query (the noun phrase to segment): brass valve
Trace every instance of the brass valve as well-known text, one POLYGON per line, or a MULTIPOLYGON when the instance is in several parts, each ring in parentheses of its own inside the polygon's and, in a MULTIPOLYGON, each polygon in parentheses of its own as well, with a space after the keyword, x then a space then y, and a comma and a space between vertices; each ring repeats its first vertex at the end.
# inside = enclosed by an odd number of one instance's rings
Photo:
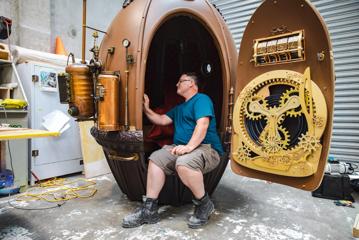
POLYGON ((99 57, 99 48, 97 44, 96 46, 96 42, 98 38, 98 32, 96 31, 94 31, 92 35, 93 39, 94 37, 94 41, 93 48, 90 50, 93 54, 93 60, 94 58, 96 62, 98 61, 99 57))

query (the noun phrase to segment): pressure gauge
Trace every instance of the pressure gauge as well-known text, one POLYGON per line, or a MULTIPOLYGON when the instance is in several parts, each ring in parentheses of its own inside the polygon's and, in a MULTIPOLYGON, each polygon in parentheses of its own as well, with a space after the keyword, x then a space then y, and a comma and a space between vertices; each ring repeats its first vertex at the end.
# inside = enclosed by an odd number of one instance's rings
POLYGON ((128 39, 124 39, 122 42, 122 45, 126 48, 128 48, 129 47, 131 43, 128 39))

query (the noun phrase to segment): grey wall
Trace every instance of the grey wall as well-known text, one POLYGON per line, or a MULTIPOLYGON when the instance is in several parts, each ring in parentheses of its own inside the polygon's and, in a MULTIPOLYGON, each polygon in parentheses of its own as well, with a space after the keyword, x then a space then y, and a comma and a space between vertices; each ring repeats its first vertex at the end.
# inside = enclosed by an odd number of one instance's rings
MULTIPOLYGON (((51 0, 51 32, 52 36, 51 47, 53 50, 56 36, 61 36, 62 39, 67 50, 73 52, 77 58, 81 58, 82 20, 82 0, 51 0)), ((109 25, 114 17, 122 7, 123 0, 87 0, 87 25, 101 30, 106 31, 109 25)), ((86 42, 87 49, 90 49, 93 45, 93 40, 92 35, 93 31, 88 29, 86 36, 87 41, 86 42)), ((99 39, 98 44, 102 40, 103 34, 99 32, 99 39)), ((86 54, 87 58, 91 57, 91 53, 87 51, 86 54)))
MULTIPOLYGON (((0 16, 4 16, 9 18, 12 19, 13 23, 12 30, 11 39, 12 43, 19 45, 18 44, 19 39, 18 28, 18 23, 19 7, 18 0, 0 0, 0 16)), ((5 41, 0 40, 0 42, 4 42, 5 41)))
POLYGON ((49 52, 50 50, 51 34, 50 21, 51 23, 50 14, 50 2, 47 0, 33 0, 29 1, 23 0, 18 0, 18 35, 19 33, 18 45, 23 47, 49 52))
MULTIPOLYGON (((48 52, 54 52, 56 36, 60 36, 67 51, 75 53, 75 57, 81 58, 82 30, 82 0, 0 0, 0 16, 6 16, 13 20, 11 39, 12 44, 36 50, 48 52)), ((87 0, 87 25, 106 31, 113 18, 122 7, 123 0, 87 0)), ((93 46, 92 31, 87 29, 87 39, 86 44, 88 50, 93 46)), ((86 55, 88 59, 91 55, 87 50, 86 55)), ((104 35, 100 33, 99 43, 104 35)))

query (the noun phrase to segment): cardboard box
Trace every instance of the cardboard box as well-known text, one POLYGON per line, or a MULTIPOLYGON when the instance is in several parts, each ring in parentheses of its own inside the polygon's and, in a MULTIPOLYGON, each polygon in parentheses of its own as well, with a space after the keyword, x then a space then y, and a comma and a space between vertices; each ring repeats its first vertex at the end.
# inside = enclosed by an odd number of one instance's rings
POLYGON ((9 60, 9 50, 7 45, 2 43, 0 43, 0 59, 7 60, 9 60))

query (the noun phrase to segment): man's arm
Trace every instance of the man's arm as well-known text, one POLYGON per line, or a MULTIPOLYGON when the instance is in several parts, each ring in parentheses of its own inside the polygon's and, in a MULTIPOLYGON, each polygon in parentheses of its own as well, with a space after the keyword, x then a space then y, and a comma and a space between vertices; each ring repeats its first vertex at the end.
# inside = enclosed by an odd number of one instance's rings
POLYGON ((210 118, 208 117, 203 117, 199 119, 198 119, 196 123, 196 126, 193 133, 191 138, 187 145, 179 145, 173 148, 171 152, 172 154, 181 155, 193 151, 196 147, 200 145, 204 139, 206 135, 208 127, 210 122, 210 118))
POLYGON ((144 95, 144 99, 143 106, 144 112, 151 122, 155 124, 155 125, 166 126, 164 125, 169 125, 172 123, 172 119, 166 115, 164 114, 158 114, 151 110, 149 106, 149 99, 147 95, 145 93, 144 95))

